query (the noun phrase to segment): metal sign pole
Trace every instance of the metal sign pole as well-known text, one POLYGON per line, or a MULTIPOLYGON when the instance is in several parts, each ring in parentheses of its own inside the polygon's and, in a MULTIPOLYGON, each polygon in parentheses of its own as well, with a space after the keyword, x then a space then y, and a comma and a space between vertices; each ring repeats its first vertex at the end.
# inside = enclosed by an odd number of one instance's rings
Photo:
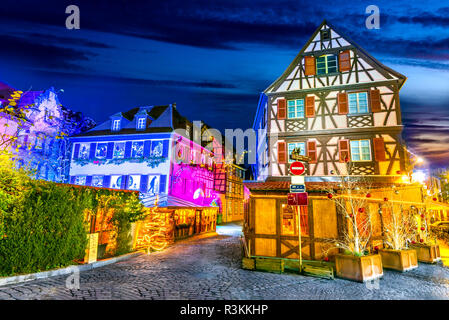
POLYGON ((299 271, 301 274, 302 270, 302 248, 301 233, 301 229, 300 214, 300 210, 299 206, 295 206, 298 216, 298 238, 299 244, 298 242, 299 254, 299 271))

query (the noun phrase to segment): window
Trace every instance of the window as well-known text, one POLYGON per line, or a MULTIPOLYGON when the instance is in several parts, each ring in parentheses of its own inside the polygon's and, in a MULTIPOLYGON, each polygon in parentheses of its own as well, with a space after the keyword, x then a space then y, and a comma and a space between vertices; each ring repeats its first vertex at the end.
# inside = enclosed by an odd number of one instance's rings
POLYGON ((113 158, 118 159, 124 158, 125 152, 125 142, 116 142, 114 145, 113 158))
POLYGON ((92 181, 91 185, 94 187, 103 187, 103 176, 98 175, 94 175, 93 177, 92 175, 92 181))
POLYGON ((304 99, 299 99, 295 100, 289 100, 288 103, 288 117, 289 119, 296 118, 304 118, 304 99))
POLYGON ((319 57, 318 57, 316 61, 317 62, 316 66, 317 70, 317 75, 323 74, 336 73, 338 69, 337 68, 337 56, 335 55, 324 55, 319 57))
POLYGON ((120 129, 120 119, 115 119, 117 120, 113 120, 112 130, 115 131, 119 131, 120 129))
POLYGON ((106 143, 98 143, 96 148, 95 157, 99 159, 102 159, 106 158, 107 154, 107 150, 108 144, 106 143))
POLYGON ((148 184, 148 190, 147 192, 151 194, 155 194, 159 193, 159 186, 160 176, 158 175, 149 175, 148 184))
POLYGON ((370 141, 368 140, 352 140, 351 142, 350 140, 351 152, 351 157, 352 161, 371 161, 371 154, 370 141))
POLYGON ((85 185, 86 183, 86 176, 76 176, 75 180, 75 184, 78 185, 85 185))
POLYGON ((111 188, 118 189, 120 190, 123 177, 122 175, 112 175, 111 178, 111 188))
POLYGON ((161 141, 153 141, 152 143, 151 156, 158 157, 162 157, 163 153, 163 142, 161 141))
POLYGON ((140 117, 139 119, 138 117, 137 125, 137 129, 145 129, 146 122, 146 118, 142 117, 140 117))
POLYGON ((134 158, 142 158, 144 153, 144 142, 142 141, 134 141, 136 142, 132 142, 131 157, 134 158))
POLYGON ((357 93, 350 93, 348 94, 349 106, 349 114, 355 114, 368 113, 368 105, 367 92, 359 92, 357 93))
POLYGON ((128 189, 133 190, 139 190, 140 186, 140 182, 141 176, 139 175, 130 175, 128 179, 128 189))
POLYGON ((293 235, 297 234, 297 215, 294 210, 293 206, 289 206, 284 204, 282 206, 282 235, 293 235))
POLYGON ((82 143, 81 142, 79 151, 78 156, 79 159, 83 159, 85 160, 89 158, 90 148, 90 144, 86 143, 82 143))
POLYGON ((295 160, 291 160, 290 157, 290 156, 294 149, 299 148, 299 154, 306 156, 305 155, 305 142, 298 142, 296 143, 288 143, 288 160, 289 162, 293 162, 295 160))

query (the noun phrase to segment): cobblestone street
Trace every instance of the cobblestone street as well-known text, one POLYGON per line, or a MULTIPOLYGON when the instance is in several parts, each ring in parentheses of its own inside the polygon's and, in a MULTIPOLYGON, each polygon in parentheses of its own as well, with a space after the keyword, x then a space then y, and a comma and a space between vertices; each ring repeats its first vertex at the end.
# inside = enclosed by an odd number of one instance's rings
POLYGON ((57 277, 8 286, 0 287, 0 299, 300 299, 449 299, 449 269, 439 265, 420 264, 419 268, 403 274, 387 270, 378 287, 370 289, 364 284, 339 279, 327 280, 292 274, 275 274, 242 270, 240 266, 241 247, 239 239, 240 227, 235 225, 226 225, 218 228, 216 235, 191 239, 182 241, 162 252, 139 256, 125 261, 89 271, 80 273, 80 290, 70 290, 65 287, 67 276, 57 277))

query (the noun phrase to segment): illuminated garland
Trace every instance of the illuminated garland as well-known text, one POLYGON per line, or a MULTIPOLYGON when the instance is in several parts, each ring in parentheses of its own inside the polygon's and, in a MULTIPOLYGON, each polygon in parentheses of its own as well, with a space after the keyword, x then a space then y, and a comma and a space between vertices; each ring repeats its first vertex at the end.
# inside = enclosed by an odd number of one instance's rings
POLYGON ((170 222, 167 219, 167 212, 158 211, 158 196, 155 202, 155 206, 147 209, 149 211, 144 221, 140 222, 141 226, 135 245, 136 248, 145 248, 148 254, 152 251, 161 251, 166 248, 169 244, 167 238, 169 230, 169 226, 170 222))
POLYGON ((148 167, 154 168, 167 160, 167 157, 163 157, 149 156, 151 157, 139 158, 126 158, 104 159, 73 159, 74 163, 80 166, 84 166, 89 164, 104 165, 119 165, 125 163, 142 163, 146 162, 148 167))

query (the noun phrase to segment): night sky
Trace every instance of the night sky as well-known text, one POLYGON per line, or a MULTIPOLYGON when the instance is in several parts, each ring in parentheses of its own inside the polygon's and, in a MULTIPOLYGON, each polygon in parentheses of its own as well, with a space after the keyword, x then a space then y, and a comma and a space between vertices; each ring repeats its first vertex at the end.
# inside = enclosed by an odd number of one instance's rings
POLYGON ((411 150, 424 157, 433 167, 446 166, 449 162, 449 1, 309 1, 213 1, 173 1, 169 0, 149 1, 44 1, 2 0, 0 12, 1 45, 0 50, 0 80, 22 90, 40 90, 52 87, 65 90, 60 95, 61 103, 76 111, 81 111, 100 123, 116 112, 125 111, 137 106, 176 103, 179 111, 191 120, 201 120, 218 129, 252 127, 259 93, 281 75, 324 18, 383 63, 409 77, 400 94, 403 119, 406 128, 403 134, 411 150), (79 5, 81 15, 81 30, 69 30, 65 29, 66 7, 71 4, 79 5), (368 30, 365 26, 365 7, 375 3, 380 9, 380 30, 368 30))

